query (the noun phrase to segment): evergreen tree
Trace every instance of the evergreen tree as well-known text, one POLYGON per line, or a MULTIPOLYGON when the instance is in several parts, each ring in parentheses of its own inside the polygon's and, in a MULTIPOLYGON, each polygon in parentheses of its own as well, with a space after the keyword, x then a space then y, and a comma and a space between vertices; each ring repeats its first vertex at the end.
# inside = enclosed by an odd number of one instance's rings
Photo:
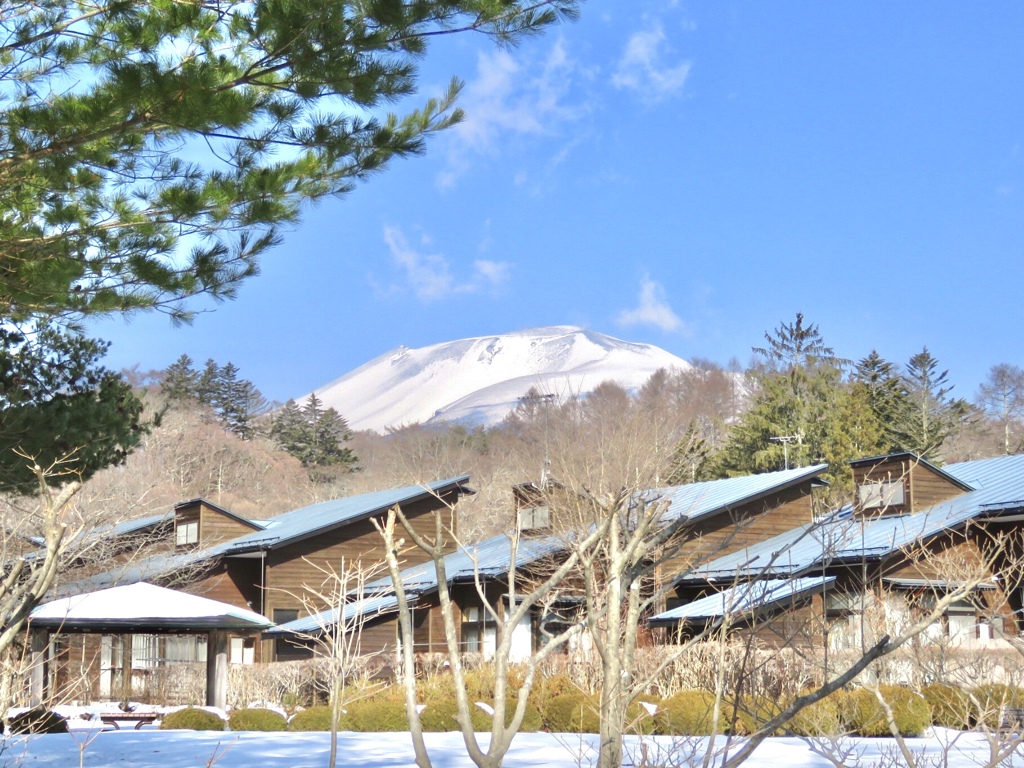
POLYGON ((195 388, 195 398, 201 405, 216 410, 220 395, 220 368, 214 359, 210 358, 205 362, 203 371, 198 375, 195 388))
POLYGON ((901 450, 898 432, 898 425, 907 411, 907 395, 896 365, 882 358, 875 349, 870 354, 857 363, 853 377, 853 386, 856 397, 864 399, 877 423, 874 428, 877 433, 877 453, 883 454, 901 450))
POLYGON ((305 202, 351 191, 354 183, 384 169, 392 159, 422 153, 426 138, 462 119, 454 104, 460 83, 403 116, 379 113, 385 104, 416 92, 419 62, 432 38, 461 30, 481 31, 508 45, 576 12, 578 0, 424 0, 415 2, 294 0, 255 3, 231 0, 216 3, 100 2, 85 4, 71 2, 5 3, 0 18, 0 82, 6 98, 0 110, 0 221, 0 317, 18 320, 51 312, 111 313, 161 305, 180 316, 188 313, 179 301, 199 293, 228 298, 242 280, 256 273, 258 256, 278 241, 278 227, 295 223, 305 202), (180 151, 204 144, 208 152, 180 151))
POLYGON ((303 413, 294 400, 290 399, 278 410, 272 420, 270 436, 282 449, 291 455, 301 459, 305 454, 310 437, 308 428, 303 413))
POLYGON ((795 322, 780 324, 773 335, 765 334, 768 346, 753 350, 764 358, 765 364, 755 373, 759 391, 750 406, 730 428, 724 445, 711 461, 708 470, 713 476, 728 476, 770 471, 822 462, 830 464, 826 476, 840 490, 850 483, 849 460, 864 453, 853 452, 864 445, 866 435, 875 433, 863 420, 868 417, 858 405, 843 377, 843 367, 848 361, 836 356, 833 349, 825 344, 816 324, 805 325, 803 315, 798 312, 795 322), (858 415, 857 425, 849 427, 862 438, 856 442, 846 439, 850 434, 841 419, 849 415, 858 415))
POLYGON ((192 367, 194 362, 187 354, 183 354, 166 369, 161 385, 161 392, 168 401, 190 401, 196 399, 196 392, 199 379, 199 375, 192 367))
POLYGON ((358 460, 352 450, 342 445, 351 439, 352 435, 346 421, 333 408, 323 409, 321 400, 313 393, 301 408, 293 400, 289 400, 274 417, 271 428, 271 436, 282 449, 299 459, 314 481, 327 481, 332 479, 340 472, 352 472, 358 460))
POLYGON ((895 436, 901 449, 913 451, 919 455, 930 460, 937 460, 940 448, 945 440, 960 430, 968 421, 970 409, 966 401, 949 396, 954 386, 948 383, 948 370, 939 371, 937 360, 925 346, 921 352, 911 357, 906 367, 902 380, 906 400, 895 429, 895 436))
POLYGON ((122 376, 98 365, 107 348, 106 343, 52 326, 22 331, 11 325, 0 326, 0 490, 28 493, 38 490, 37 478, 31 470, 28 456, 45 469, 59 463, 50 479, 57 485, 69 479, 86 479, 101 468, 121 463, 147 430, 142 418, 142 405, 122 376))

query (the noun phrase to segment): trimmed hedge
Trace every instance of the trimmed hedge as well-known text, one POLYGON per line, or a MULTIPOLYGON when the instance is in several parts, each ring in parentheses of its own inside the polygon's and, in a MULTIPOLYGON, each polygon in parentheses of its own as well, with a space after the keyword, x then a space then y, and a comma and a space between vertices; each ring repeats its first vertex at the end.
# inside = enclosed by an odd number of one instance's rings
POLYGON ((790 733, 800 736, 812 737, 819 736, 830 736, 840 734, 845 730, 843 712, 848 710, 846 704, 848 695, 840 691, 805 707, 796 714, 785 726, 790 733))
MULTIPOLYGON (((425 701, 425 706, 420 715, 421 726, 424 732, 445 732, 459 730, 459 725, 456 719, 457 703, 453 695, 449 696, 435 695, 425 701)), ((405 718, 404 706, 401 714, 405 718)))
POLYGON ((541 712, 545 728, 550 732, 561 733, 598 733, 600 728, 597 700, 578 691, 554 696, 546 702, 541 712))
POLYGON ((353 731, 368 732, 394 732, 410 730, 403 699, 390 693, 352 702, 345 707, 348 713, 347 717, 353 731))
POLYGON ((193 707, 189 707, 169 714, 163 717, 160 728, 166 730, 179 729, 221 731, 225 729, 225 724, 221 717, 208 711, 193 707))
MULTIPOLYGON (((909 689, 897 686, 880 686, 879 691, 892 710, 896 726, 902 736, 919 736, 931 723, 931 710, 926 700, 919 694, 909 689)), ((885 711, 872 690, 860 689, 851 693, 850 700, 851 727, 859 735, 869 737, 890 736, 891 733, 885 711)))
POLYGON ((972 704, 973 723, 992 729, 998 728, 1000 724, 1001 709, 1004 705, 1017 707, 1024 706, 1024 690, 1015 687, 1002 684, 988 684, 976 688, 970 693, 974 700, 972 704))
POLYGON ((308 708, 295 713, 287 724, 287 730, 292 731, 330 731, 331 713, 330 707, 321 705, 308 708))
POLYGON ((782 711, 781 703, 777 700, 766 696, 756 696, 744 695, 735 700, 723 702, 723 707, 729 728, 737 735, 751 735, 782 711))
MULTIPOLYGON (((710 735, 712 731, 712 719, 715 697, 709 692, 701 690, 684 690, 661 702, 656 717, 656 732, 663 735, 710 735)), ((728 722, 723 713, 715 729, 716 733, 724 733, 728 727, 728 722)))
POLYGON ((286 718, 277 712, 263 708, 251 708, 237 710, 231 713, 228 722, 229 728, 234 731, 258 731, 269 732, 286 730, 288 724, 286 718))
POLYGON ((971 728, 974 718, 974 707, 968 693, 958 687, 944 684, 932 684, 922 688, 921 693, 929 705, 933 724, 957 730, 966 730, 971 728))
POLYGON ((51 710, 42 707, 38 707, 22 713, 10 719, 9 724, 9 730, 11 734, 45 734, 68 733, 68 726, 65 718, 51 710))
MULTIPOLYGON (((524 711, 524 716, 518 732, 537 732, 543 727, 543 721, 540 710, 529 700, 524 711)), ((476 705, 476 700, 471 699, 470 704, 472 722, 475 731, 490 732, 494 717, 476 705)), ((513 695, 506 699, 505 708, 505 726, 510 725, 517 705, 517 698, 513 695)), ((493 706, 493 699, 478 699, 484 703, 493 706)))

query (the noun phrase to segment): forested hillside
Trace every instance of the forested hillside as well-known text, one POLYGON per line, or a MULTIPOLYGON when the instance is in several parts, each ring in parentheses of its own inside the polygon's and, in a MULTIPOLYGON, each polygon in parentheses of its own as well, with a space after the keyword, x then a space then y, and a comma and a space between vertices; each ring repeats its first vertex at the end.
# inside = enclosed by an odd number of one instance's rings
POLYGON ((696 359, 692 370, 658 370, 634 397, 614 382, 606 382, 585 398, 554 399, 532 390, 497 428, 485 429, 407 427, 384 435, 351 432, 342 416, 313 399, 272 408, 235 366, 209 361, 198 370, 185 355, 164 371, 130 377, 143 394, 148 414, 160 416, 124 465, 101 472, 86 485, 83 505, 120 509, 126 517, 169 510, 176 501, 202 496, 243 515, 259 519, 326 498, 468 473, 478 494, 464 502, 463 534, 468 537, 507 526, 511 485, 548 475, 595 487, 675 484, 821 462, 828 463, 832 500, 841 501, 849 491, 846 464, 852 458, 910 449, 939 463, 1021 451, 1024 427, 1024 371, 1006 362, 992 366, 988 379, 971 398, 955 391, 939 360, 926 348, 903 364, 888 361, 872 349, 856 360, 843 358, 827 344, 817 326, 800 316, 768 333, 747 369, 696 359), (630 476, 615 476, 620 467, 631 467, 630 476))

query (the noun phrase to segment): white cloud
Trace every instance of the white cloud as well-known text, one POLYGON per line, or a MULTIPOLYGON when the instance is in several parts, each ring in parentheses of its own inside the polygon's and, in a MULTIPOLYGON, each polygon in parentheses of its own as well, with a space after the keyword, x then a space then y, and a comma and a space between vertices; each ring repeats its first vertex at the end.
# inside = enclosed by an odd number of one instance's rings
POLYGON ((448 167, 438 177, 438 183, 442 188, 452 186, 471 166, 473 157, 496 153, 511 137, 554 135, 562 124, 578 119, 590 109, 585 102, 568 103, 567 95, 580 90, 575 86, 581 74, 586 75, 569 55, 562 39, 557 39, 545 59, 512 56, 504 51, 487 51, 478 55, 477 77, 467 84, 460 99, 460 105, 465 111, 465 119, 449 132, 448 167))
POLYGON ((662 286, 648 277, 644 277, 641 283, 638 308, 621 311, 617 318, 617 324, 624 326, 647 325, 654 326, 666 332, 685 332, 685 325, 680 317, 672 310, 667 301, 662 286))
POLYGON ((692 65, 687 60, 672 64, 664 62, 666 35, 660 22, 655 22, 646 29, 636 32, 630 36, 611 81, 616 88, 636 91, 644 101, 654 103, 678 94, 684 86, 692 65))
MULTIPOLYGON (((403 285, 393 286, 393 290, 410 289, 421 301, 429 302, 454 294, 471 294, 495 289, 508 281, 512 263, 481 259, 475 260, 467 277, 458 277, 453 273, 450 261, 442 254, 425 252, 411 245, 403 232, 398 227, 384 226, 384 239, 395 263, 403 273, 403 285)), ((432 243, 430 236, 423 236, 420 245, 429 247, 432 243)))

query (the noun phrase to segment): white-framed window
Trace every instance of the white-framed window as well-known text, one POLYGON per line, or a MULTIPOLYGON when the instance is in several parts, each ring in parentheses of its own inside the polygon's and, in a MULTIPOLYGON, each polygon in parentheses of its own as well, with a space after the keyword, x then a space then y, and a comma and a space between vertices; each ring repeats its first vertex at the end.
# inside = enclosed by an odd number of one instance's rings
POLYGON ((176 523, 176 546, 182 546, 192 545, 198 543, 198 539, 199 523, 197 519, 190 521, 180 521, 176 523))
POLYGON ((469 606, 463 611, 462 632, 462 643, 465 651, 483 653, 486 658, 491 658, 496 650, 496 626, 494 620, 485 609, 475 606, 469 606))
POLYGON ((229 659, 231 664, 239 664, 250 665, 254 663, 255 646, 255 642, 253 638, 232 637, 230 640, 230 652, 229 659))
POLYGON ((858 485, 858 501, 862 509, 876 509, 894 506, 903 506, 905 502, 905 487, 902 480, 895 481, 871 482, 858 485))
POLYGON ((550 508, 544 504, 540 506, 528 506, 520 508, 520 529, 523 531, 540 530, 546 530, 550 528, 550 508))

